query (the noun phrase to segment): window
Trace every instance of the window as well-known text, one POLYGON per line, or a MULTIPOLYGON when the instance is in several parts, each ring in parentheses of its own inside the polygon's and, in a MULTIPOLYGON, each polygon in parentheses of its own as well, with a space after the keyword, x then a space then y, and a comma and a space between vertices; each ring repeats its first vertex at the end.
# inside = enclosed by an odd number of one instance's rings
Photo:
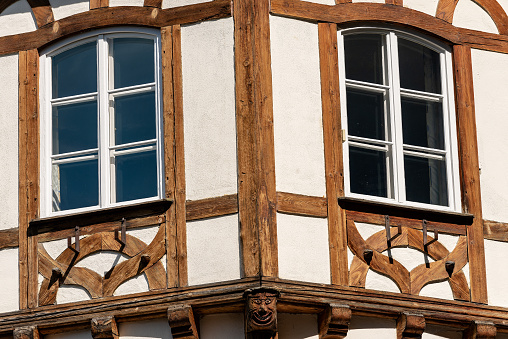
POLYGON ((64 43, 41 56, 41 211, 44 216, 113 206, 159 198, 162 194, 162 156, 159 64, 160 36, 140 30, 135 32, 125 33, 109 31, 64 43))
POLYGON ((451 66, 451 57, 449 49, 415 35, 392 30, 363 28, 339 31, 342 116, 342 125, 345 130, 344 163, 346 192, 350 196, 427 207, 456 210, 459 201, 458 166, 451 66))

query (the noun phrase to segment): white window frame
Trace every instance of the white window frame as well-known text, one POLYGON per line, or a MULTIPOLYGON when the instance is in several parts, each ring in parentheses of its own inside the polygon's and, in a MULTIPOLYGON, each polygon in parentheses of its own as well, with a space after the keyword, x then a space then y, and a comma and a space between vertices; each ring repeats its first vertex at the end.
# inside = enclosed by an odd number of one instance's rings
MULTIPOLYGON (((160 31, 155 29, 127 27, 117 27, 90 32, 65 40, 41 51, 40 62, 39 96, 41 113, 40 118, 40 200, 41 217, 46 217, 91 211, 109 207, 131 205, 161 199, 164 195, 164 182, 162 112, 161 40, 160 31), (89 94, 75 96, 74 103, 96 96, 98 105, 98 118, 97 122, 98 134, 98 157, 99 192, 99 205, 52 212, 52 103, 61 99, 52 99, 52 72, 51 57, 90 41, 97 41, 97 92, 89 94), (157 195, 153 197, 112 203, 111 199, 114 194, 112 173, 114 164, 110 164, 110 152, 125 153, 129 150, 115 151, 116 146, 110 146, 113 125, 110 121, 111 112, 110 97, 144 92, 152 89, 155 91, 156 138, 149 147, 156 151, 157 167, 157 195), (137 85, 119 89, 108 89, 111 69, 108 65, 110 57, 106 40, 114 37, 137 37, 154 40, 154 49, 155 81, 150 84, 137 85)), ((69 103, 71 97, 67 97, 64 102, 69 103)), ((143 141, 132 144, 138 144, 148 142, 143 141)))
POLYGON ((338 32, 338 43, 341 110, 341 121, 343 132, 343 153, 345 194, 350 197, 387 203, 430 209, 460 212, 461 206, 460 182, 454 95, 451 51, 450 47, 413 32, 408 32, 390 28, 364 26, 340 30, 338 32), (379 141, 380 146, 393 145, 393 154, 387 162, 387 171, 388 183, 388 198, 354 193, 350 190, 349 145, 353 143, 355 138, 348 135, 346 87, 356 87, 360 88, 364 85, 361 81, 346 80, 344 42, 344 35, 370 33, 384 35, 383 44, 383 65, 387 70, 383 72, 383 76, 388 75, 388 84, 376 86, 368 83, 368 87, 371 92, 374 87, 379 87, 379 90, 387 93, 385 101, 386 110, 388 141, 379 141), (445 148, 442 154, 446 159, 447 190, 449 206, 444 206, 408 201, 406 199, 404 171, 404 153, 402 137, 401 91, 406 97, 423 98, 428 101, 433 99, 443 102, 443 123, 445 148), (440 56, 442 94, 433 95, 429 93, 410 90, 401 90, 400 85, 397 47, 397 40, 399 36, 438 52, 440 56))

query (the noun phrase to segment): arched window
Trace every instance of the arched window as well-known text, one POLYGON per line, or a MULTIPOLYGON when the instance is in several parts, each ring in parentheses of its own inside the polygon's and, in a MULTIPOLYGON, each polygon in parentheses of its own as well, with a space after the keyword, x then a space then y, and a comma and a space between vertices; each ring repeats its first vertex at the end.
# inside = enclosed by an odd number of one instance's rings
POLYGON ((414 205, 437 207, 441 209, 457 210, 459 204, 458 163, 450 52, 448 48, 413 34, 386 29, 357 28, 339 31, 339 43, 341 83, 342 125, 344 129, 344 163, 346 192, 349 196, 414 205))
POLYGON ((64 42, 41 55, 41 209, 43 215, 57 214, 66 211, 78 211, 156 199, 162 196, 162 156, 160 90, 160 36, 152 30, 123 31, 118 29, 100 32, 64 42))

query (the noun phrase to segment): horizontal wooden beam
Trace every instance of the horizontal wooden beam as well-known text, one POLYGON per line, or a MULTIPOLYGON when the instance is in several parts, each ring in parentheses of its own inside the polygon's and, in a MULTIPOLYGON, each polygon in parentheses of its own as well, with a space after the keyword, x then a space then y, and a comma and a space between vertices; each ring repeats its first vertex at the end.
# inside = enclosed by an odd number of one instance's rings
POLYGON ((0 230, 0 249, 10 248, 14 248, 19 246, 19 229, 17 228, 10 228, 12 229, 0 230))
POLYGON ((307 196, 303 195, 283 192, 277 192, 277 211, 283 213, 299 215, 306 216, 326 218, 328 214, 327 211, 327 199, 322 197, 307 196))
POLYGON ((500 241, 508 242, 508 223, 499 222, 495 221, 487 220, 483 220, 483 226, 484 238, 486 239, 500 241))
POLYGON ((238 198, 237 194, 232 194, 219 197, 209 198, 200 200, 190 201, 186 201, 186 219, 187 221, 220 216, 233 214, 238 213, 238 198))

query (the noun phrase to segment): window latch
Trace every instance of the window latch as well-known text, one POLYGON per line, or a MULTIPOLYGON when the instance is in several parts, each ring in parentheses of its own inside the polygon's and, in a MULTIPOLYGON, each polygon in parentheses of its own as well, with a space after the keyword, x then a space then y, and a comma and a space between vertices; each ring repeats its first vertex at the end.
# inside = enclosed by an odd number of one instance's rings
POLYGON ((127 244, 126 243, 126 219, 122 217, 120 229, 121 234, 119 238, 119 229, 115 230, 115 239, 121 243, 123 245, 127 244))
POLYGON ((423 244, 426 251, 427 246, 434 242, 438 240, 438 230, 434 229, 434 239, 433 239, 430 241, 428 241, 427 230, 428 232, 428 221, 424 219, 422 221, 423 243, 423 244))
POLYGON ((75 231, 74 229, 75 235, 74 233, 75 241, 75 248, 73 249, 72 246, 72 236, 68 237, 67 240, 68 248, 72 249, 78 254, 80 251, 80 244, 79 240, 80 234, 80 228, 79 226, 75 226, 75 231))

